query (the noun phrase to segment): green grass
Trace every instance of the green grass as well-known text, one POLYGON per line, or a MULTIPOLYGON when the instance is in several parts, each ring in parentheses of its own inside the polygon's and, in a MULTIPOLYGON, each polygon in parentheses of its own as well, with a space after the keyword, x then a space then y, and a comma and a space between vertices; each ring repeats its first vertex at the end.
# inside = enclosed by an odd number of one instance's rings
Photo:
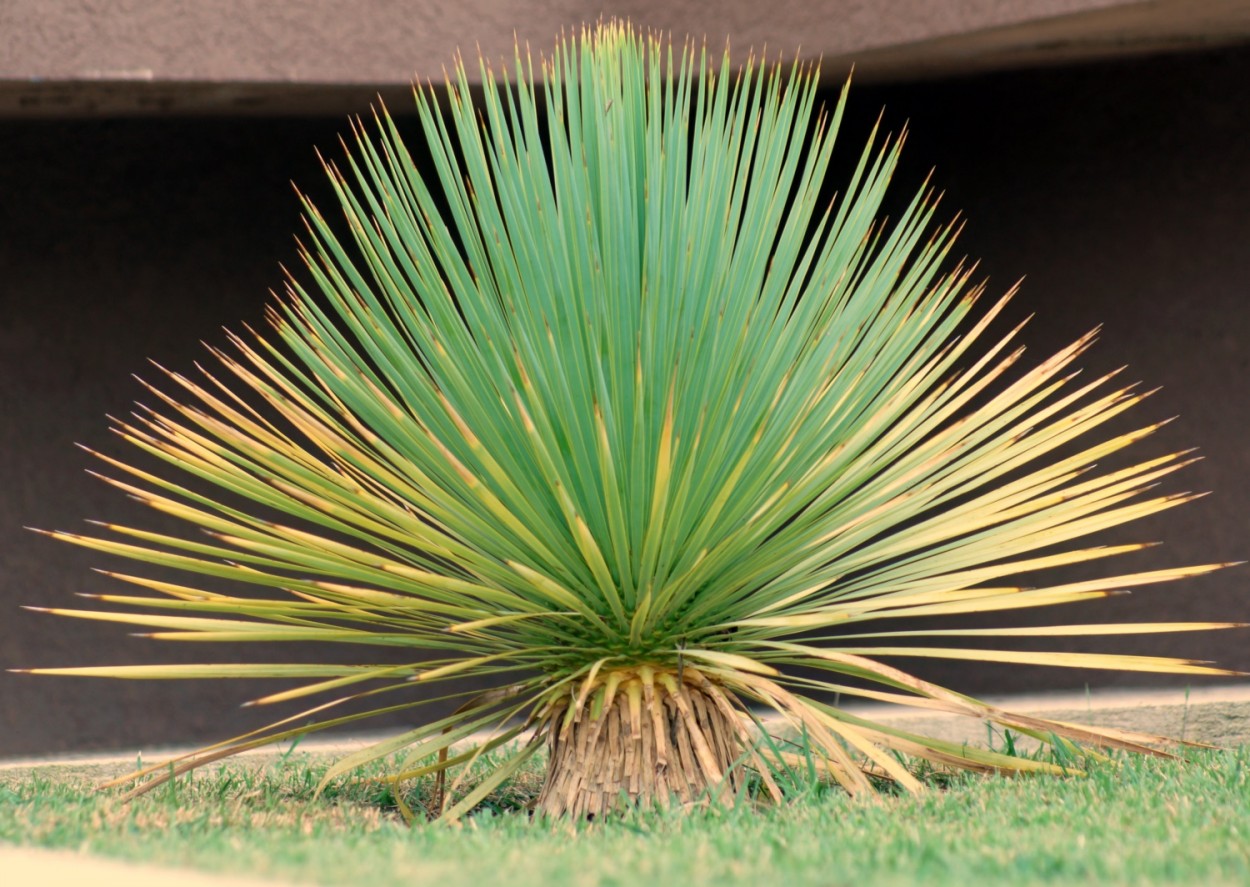
MULTIPOLYGON (((1135 758, 1094 766, 1086 778, 987 779, 961 776, 922 797, 887 797, 880 803, 857 802, 821 785, 797 787, 805 796, 781 808, 631 816, 595 827, 533 823, 520 810, 536 788, 536 769, 459 827, 402 824, 386 786, 367 782, 340 785, 315 800, 312 792, 326 765, 299 753, 265 766, 238 763, 181 780, 127 805, 114 794, 93 792, 85 775, 29 771, 0 773, 0 843, 77 849, 114 857, 214 870, 256 873, 321 884, 480 885, 503 879, 511 887, 527 885, 802 884, 960 885, 988 883, 1250 884, 1250 746, 1229 752, 1196 754, 1189 763, 1135 758)), ((429 786, 416 786, 408 798, 419 805, 429 786)))

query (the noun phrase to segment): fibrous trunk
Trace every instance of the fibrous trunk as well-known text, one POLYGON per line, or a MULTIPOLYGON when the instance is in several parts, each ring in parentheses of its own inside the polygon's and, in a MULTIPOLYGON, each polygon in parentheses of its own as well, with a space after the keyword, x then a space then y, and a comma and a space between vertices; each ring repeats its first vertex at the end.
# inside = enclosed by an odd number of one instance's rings
POLYGON ((607 675, 592 692, 555 708, 548 732, 549 768, 536 809, 550 815, 595 818, 621 806, 653 807, 677 803, 689 805, 711 802, 727 806, 734 804, 742 778, 745 729, 725 694, 692 668, 679 675, 646 667, 607 675))

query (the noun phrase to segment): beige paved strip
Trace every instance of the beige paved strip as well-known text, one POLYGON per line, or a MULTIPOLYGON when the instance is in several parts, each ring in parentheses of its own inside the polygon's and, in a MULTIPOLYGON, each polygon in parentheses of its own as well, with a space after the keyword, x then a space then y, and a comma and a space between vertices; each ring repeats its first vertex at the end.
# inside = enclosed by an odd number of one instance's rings
MULTIPOLYGON (((1192 688, 1098 690, 1094 691, 990 697, 982 700, 1006 710, 1078 723, 1137 730, 1224 746, 1250 743, 1250 684, 1238 683, 1192 688)), ((982 723, 962 716, 936 715, 901 706, 857 704, 844 698, 845 709, 865 717, 951 741, 984 744, 987 734, 982 723)), ((142 751, 0 759, 0 771, 50 766, 79 768, 120 767, 122 773, 134 767, 141 754, 143 763, 156 763, 193 751, 196 747, 158 747, 142 751)), ((394 734, 380 731, 337 738, 313 738, 299 742, 296 752, 341 757, 394 734)), ((245 752, 237 758, 270 759, 281 755, 290 747, 286 743, 245 752)))
POLYGON ((250 876, 212 875, 185 869, 127 863, 69 851, 54 851, 0 846, 0 879, 6 887, 119 887, 233 887, 285 887, 293 882, 261 879, 250 876))
MULTIPOLYGON (((94 766, 115 765, 129 769, 164 761, 198 750, 199 746, 157 746, 149 748, 125 751, 62 754, 5 759, 0 759, 0 771, 48 766, 90 767, 94 766)), ((379 730, 371 732, 357 732, 336 737, 316 737, 302 740, 296 744, 295 754, 305 753, 335 757, 357 751, 371 744, 394 736, 396 731, 379 730)), ((281 742, 239 753, 231 759, 272 758, 286 754, 291 749, 291 742, 281 742)))
MULTIPOLYGON (((1094 691, 1089 693, 1062 693, 990 698, 983 700, 1002 709, 1072 723, 1137 731, 1224 747, 1250 743, 1250 684, 1226 684, 1192 689, 1094 691)), ((987 741, 987 728, 983 722, 961 716, 937 715, 897 706, 864 707, 855 712, 893 726, 947 741, 984 746, 987 741)))

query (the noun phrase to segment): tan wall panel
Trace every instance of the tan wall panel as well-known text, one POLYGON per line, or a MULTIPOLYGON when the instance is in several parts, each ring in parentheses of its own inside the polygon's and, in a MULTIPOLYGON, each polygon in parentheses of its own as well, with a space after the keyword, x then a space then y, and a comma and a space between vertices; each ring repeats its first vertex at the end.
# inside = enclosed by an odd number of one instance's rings
POLYGON ((122 116, 160 114, 342 114, 364 110, 380 92, 390 104, 404 102, 413 75, 437 80, 461 47, 476 65, 477 48, 494 60, 511 55, 514 36, 538 52, 549 51, 558 33, 613 15, 675 36, 694 35, 718 49, 728 38, 741 54, 749 47, 822 59, 828 80, 841 81, 854 63, 858 82, 896 81, 1114 57, 1211 48, 1250 40, 1250 0, 828 0, 824 2, 735 0, 718 4, 688 0, 619 0, 607 3, 580 3, 573 0, 465 0, 459 3, 389 0, 353 4, 324 0, 270 3, 259 0, 84 0, 5 0, 0 3, 0 117, 122 116))
POLYGON ((560 29, 612 15, 644 27, 705 37, 715 46, 732 37, 734 44, 790 52, 801 46, 806 55, 837 56, 1099 9, 1141 5, 1123 0, 836 0, 729 0, 719 3, 696 0, 619 0, 597 3, 558 0, 371 0, 354 4, 339 0, 74 0, 6 0, 0 7, 0 79, 86 80, 261 81, 300 83, 404 83, 417 71, 435 77, 458 45, 470 53, 478 44, 489 57, 511 54, 513 34, 542 50, 549 46, 560 29))

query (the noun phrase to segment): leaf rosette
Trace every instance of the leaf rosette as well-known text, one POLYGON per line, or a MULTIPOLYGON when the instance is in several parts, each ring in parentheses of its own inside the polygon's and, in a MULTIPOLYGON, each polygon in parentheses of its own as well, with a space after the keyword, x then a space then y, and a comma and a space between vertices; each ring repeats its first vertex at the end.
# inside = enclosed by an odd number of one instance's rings
POLYGON ((751 771, 780 799, 775 773, 814 759, 851 793, 871 793, 880 778, 922 790, 898 754, 973 770, 1054 771, 1061 765, 960 746, 886 726, 829 704, 832 695, 980 717, 1070 751, 1083 744, 1153 752, 1156 737, 1015 715, 927 682, 887 664, 898 656, 1192 674, 1226 674, 1209 664, 1174 658, 1011 649, 1014 638, 1216 629, 1223 623, 1162 623, 954 629, 950 617, 1074 603, 1213 570, 1222 564, 1163 569, 1047 584, 1048 571, 1128 554, 1144 545, 1094 545, 1088 537, 1191 499, 1150 490, 1191 458, 1180 452, 1109 470, 1096 464, 1155 430, 1108 434, 1103 426, 1146 396, 1109 375, 1085 383, 1073 369, 1094 334, 1031 366, 1013 330, 990 333, 1011 294, 987 303, 969 265, 948 261, 959 225, 935 223, 937 200, 926 184, 891 224, 878 221, 904 139, 873 132, 838 199, 821 199, 847 95, 819 110, 815 67, 732 63, 612 23, 560 43, 538 66, 519 49, 510 76, 482 63, 480 101, 460 61, 441 100, 432 86, 415 90, 426 163, 417 163, 388 113, 356 124, 342 162, 325 164, 347 224, 333 225, 306 199, 305 272, 291 276, 266 334, 235 336, 198 380, 167 372, 156 409, 115 425, 122 438, 166 466, 155 473, 103 454, 112 484, 190 528, 180 536, 106 523, 100 536, 52 535, 112 555, 252 589, 235 595, 114 571, 146 594, 95 596, 116 609, 53 612, 143 626, 155 638, 182 641, 322 641, 412 649, 409 664, 223 664, 43 669, 47 673, 139 678, 284 677, 298 684, 253 704, 330 698, 267 727, 186 757, 172 773, 282 738, 445 699, 427 688, 465 677, 490 690, 458 691, 460 709, 339 761, 326 779, 407 748, 396 780, 445 771, 505 748, 491 774, 466 793, 447 793, 440 812, 453 819, 472 808, 546 742, 552 755, 541 810, 595 816, 621 803, 734 802, 751 771), (808 740, 803 756, 765 734, 786 729, 808 740), (336 705, 375 701, 365 712, 335 716, 336 705))

